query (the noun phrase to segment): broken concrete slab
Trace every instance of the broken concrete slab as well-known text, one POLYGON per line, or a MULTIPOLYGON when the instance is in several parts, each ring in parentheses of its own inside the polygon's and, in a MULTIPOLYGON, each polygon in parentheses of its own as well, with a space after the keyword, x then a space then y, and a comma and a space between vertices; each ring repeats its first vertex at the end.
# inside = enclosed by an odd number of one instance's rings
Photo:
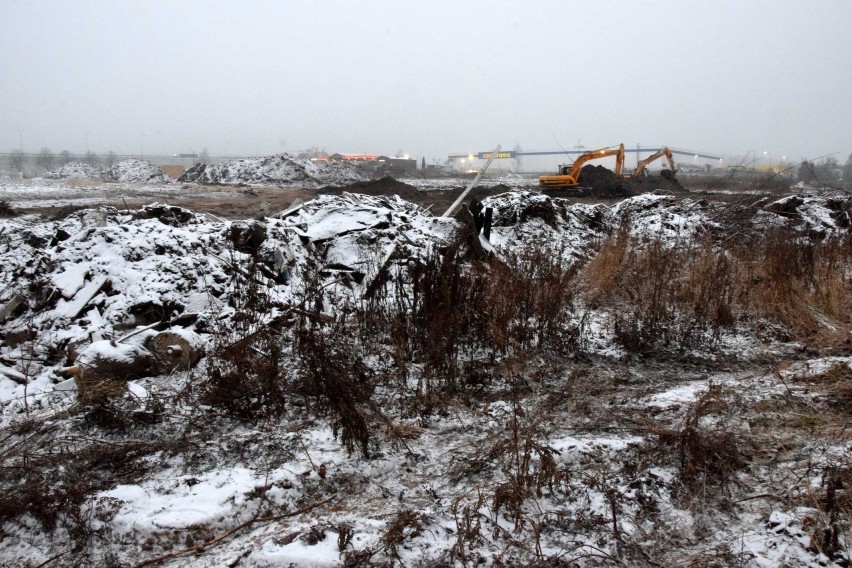
POLYGON ((85 285, 82 289, 78 291, 70 301, 61 299, 54 310, 54 316, 58 318, 73 319, 77 318, 82 311, 91 300, 106 286, 110 280, 104 276, 100 275, 95 277, 85 285))

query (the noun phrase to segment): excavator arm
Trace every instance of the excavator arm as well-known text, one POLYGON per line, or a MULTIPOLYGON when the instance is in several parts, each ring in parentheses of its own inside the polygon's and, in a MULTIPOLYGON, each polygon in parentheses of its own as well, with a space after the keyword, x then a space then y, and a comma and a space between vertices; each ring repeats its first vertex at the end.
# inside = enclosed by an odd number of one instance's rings
POLYGON ((585 163, 591 160, 612 156, 616 156, 616 175, 620 176, 623 170, 624 158, 624 145, 621 144, 617 147, 605 147, 587 152, 577 157, 566 173, 566 167, 561 167, 559 175, 550 175, 540 176, 539 180, 542 185, 553 187, 563 187, 567 188, 579 186, 579 179, 582 168, 585 163))
POLYGON ((642 175, 647 165, 660 157, 665 156, 673 173, 676 169, 672 153, 668 147, 665 147, 660 150, 652 154, 638 163, 633 175, 639 176, 642 175))

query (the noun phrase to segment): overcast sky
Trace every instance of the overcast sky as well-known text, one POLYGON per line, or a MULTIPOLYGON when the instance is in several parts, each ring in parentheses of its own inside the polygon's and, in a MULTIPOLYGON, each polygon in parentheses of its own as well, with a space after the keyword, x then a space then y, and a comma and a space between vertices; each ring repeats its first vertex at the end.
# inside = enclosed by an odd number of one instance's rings
POLYGON ((666 145, 728 155, 761 153, 798 158, 834 153, 842 164, 852 150, 852 1, 607 1, 394 1, 83 1, 0 0, 0 152, 41 149, 103 152, 169 154, 208 148, 212 155, 255 155, 322 146, 333 152, 404 153, 444 160, 447 154, 521 145, 527 151, 616 144, 666 145))

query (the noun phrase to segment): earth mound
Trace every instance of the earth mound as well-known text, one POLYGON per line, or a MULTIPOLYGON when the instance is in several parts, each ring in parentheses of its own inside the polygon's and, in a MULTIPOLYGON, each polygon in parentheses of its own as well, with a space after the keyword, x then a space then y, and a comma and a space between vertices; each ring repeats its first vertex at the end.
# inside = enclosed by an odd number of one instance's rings
POLYGON ((166 181, 165 175, 159 167, 152 163, 144 160, 132 159, 128 159, 117 163, 110 167, 108 171, 110 177, 116 181, 123 182, 153 182, 160 183, 166 181))
POLYGON ((625 197, 662 190, 678 193, 688 192, 669 171, 664 169, 662 175, 637 176, 625 177, 616 175, 612 170, 600 165, 586 165, 581 169, 580 184, 585 187, 589 187, 591 195, 597 197, 625 197))
POLYGON ((66 179, 70 178, 83 179, 103 179, 106 171, 101 168, 80 162, 70 162, 63 165, 57 170, 47 173, 43 177, 47 179, 66 179))
POLYGON ((198 163, 178 177, 178 182, 194 182, 198 183, 278 185, 297 186, 307 188, 317 188, 325 186, 340 186, 367 181, 372 178, 356 164, 348 162, 315 162, 308 159, 298 158, 288 154, 280 154, 267 157, 239 159, 221 164, 213 165, 198 163))
POLYGON ((114 164, 108 168, 103 168, 80 162, 69 162, 58 169, 43 175, 47 179, 96 179, 106 181, 156 183, 161 183, 166 181, 165 175, 159 167, 149 161, 134 159, 127 159, 114 164))
POLYGON ((603 166, 597 165, 586 165, 581 169, 580 182, 582 186, 589 187, 591 195, 597 197, 612 197, 632 195, 632 193, 626 190, 622 181, 614 172, 603 166))

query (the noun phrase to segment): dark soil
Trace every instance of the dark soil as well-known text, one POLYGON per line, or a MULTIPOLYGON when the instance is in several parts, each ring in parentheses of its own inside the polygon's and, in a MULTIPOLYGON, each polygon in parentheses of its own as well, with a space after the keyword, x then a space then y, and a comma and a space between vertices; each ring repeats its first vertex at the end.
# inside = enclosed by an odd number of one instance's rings
POLYGON ((598 165, 586 165, 581 169, 580 180, 580 185, 589 188, 589 194, 593 197, 627 197, 659 190, 669 191, 677 193, 683 193, 687 191, 672 174, 634 177, 620 177, 606 167, 598 165))

